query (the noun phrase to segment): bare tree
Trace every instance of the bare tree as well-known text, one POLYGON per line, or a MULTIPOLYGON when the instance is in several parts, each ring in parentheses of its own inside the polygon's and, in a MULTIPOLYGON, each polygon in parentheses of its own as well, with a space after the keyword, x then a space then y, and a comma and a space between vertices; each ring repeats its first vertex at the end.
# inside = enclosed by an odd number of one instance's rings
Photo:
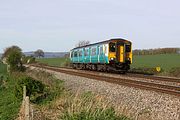
POLYGON ((86 40, 81 40, 83 41, 79 41, 76 45, 75 47, 80 47, 85 46, 90 44, 90 41, 86 40))
POLYGON ((40 49, 38 49, 38 50, 34 52, 35 57, 40 57, 38 58, 43 57, 44 57, 44 51, 40 49))

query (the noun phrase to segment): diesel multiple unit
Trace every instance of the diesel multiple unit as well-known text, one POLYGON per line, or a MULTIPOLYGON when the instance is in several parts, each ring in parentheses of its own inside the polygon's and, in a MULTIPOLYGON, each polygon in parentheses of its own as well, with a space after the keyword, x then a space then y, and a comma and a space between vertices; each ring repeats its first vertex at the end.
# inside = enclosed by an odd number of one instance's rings
POLYGON ((111 39, 105 41, 87 45, 86 46, 78 47, 75 48, 70 51, 70 56, 71 64, 73 68, 86 69, 102 71, 109 71, 113 70, 123 72, 125 72, 130 69, 130 65, 132 62, 132 44, 130 41, 123 39, 111 39))

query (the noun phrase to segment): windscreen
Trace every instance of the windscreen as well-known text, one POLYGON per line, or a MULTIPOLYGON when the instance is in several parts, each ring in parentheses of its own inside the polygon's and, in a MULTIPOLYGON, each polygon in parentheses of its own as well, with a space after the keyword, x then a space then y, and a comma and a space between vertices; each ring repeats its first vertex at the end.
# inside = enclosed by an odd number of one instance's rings
POLYGON ((131 45, 126 45, 125 51, 127 52, 131 52, 131 45))
POLYGON ((113 43, 109 43, 109 51, 111 52, 115 52, 116 47, 114 46, 117 44, 113 43))

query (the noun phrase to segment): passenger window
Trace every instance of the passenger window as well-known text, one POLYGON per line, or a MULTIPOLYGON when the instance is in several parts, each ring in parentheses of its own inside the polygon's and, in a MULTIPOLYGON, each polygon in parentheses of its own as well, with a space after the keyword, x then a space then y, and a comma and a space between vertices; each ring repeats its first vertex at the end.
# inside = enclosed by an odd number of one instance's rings
POLYGON ((79 51, 79 56, 82 57, 82 50, 79 51))
POLYGON ((109 43, 109 51, 111 52, 115 52, 116 46, 115 48, 115 43, 109 43))
POLYGON ((74 52, 74 57, 77 57, 77 51, 74 52))
POLYGON ((92 48, 92 50, 91 55, 94 56, 96 55, 96 48, 92 48))
POLYGON ((100 50, 100 55, 103 55, 103 47, 101 45, 100 50))
POLYGON ((86 56, 90 55, 88 53, 88 49, 85 49, 85 51, 84 55, 86 56))

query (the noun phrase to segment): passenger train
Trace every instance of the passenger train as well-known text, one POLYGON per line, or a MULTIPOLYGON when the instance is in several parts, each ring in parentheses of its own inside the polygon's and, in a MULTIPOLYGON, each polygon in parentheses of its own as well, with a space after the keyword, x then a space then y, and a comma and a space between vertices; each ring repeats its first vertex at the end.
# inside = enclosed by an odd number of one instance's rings
POLYGON ((112 39, 84 46, 80 47, 77 47, 71 50, 70 53, 71 66, 76 69, 87 69, 101 71, 117 71, 125 73, 126 72, 130 69, 130 64, 132 64, 132 43, 128 40, 127 40, 119 38, 117 39, 112 39))

